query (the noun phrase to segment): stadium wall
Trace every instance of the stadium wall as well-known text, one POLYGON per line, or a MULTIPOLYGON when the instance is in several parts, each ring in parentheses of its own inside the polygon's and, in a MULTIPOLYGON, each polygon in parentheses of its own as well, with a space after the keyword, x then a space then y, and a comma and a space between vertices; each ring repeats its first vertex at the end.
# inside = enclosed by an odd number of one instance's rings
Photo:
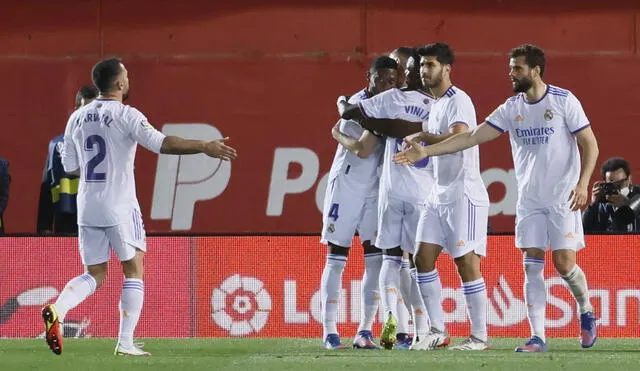
MULTIPOLYGON (((136 337, 321 337, 319 286, 326 250, 317 236, 229 236, 225 237, 152 237, 148 239, 148 252, 145 259, 145 304, 136 337)), ((53 300, 69 279, 81 272, 76 238, 44 238, 15 237, 0 239, 0 333, 0 337, 36 337, 43 333, 39 312, 42 305, 53 300)), ((596 315, 599 319, 599 334, 604 337, 640 337, 640 291, 636 274, 640 269, 640 236, 603 236, 587 236, 588 248, 580 252, 578 262, 587 275, 596 315)), ((482 266, 489 298, 488 319, 490 336, 527 337, 529 332, 523 293, 521 254, 514 246, 513 236, 489 236, 488 256, 482 266)), ((65 325, 68 336, 114 337, 118 328, 118 305, 122 278, 119 265, 112 261, 107 279, 97 293, 67 315, 65 325)), ((579 326, 575 302, 564 282, 554 271, 548 253, 545 271, 547 293, 547 326, 549 337, 577 337, 579 326)), ((339 331, 347 337, 356 332, 359 319, 360 290, 363 262, 361 248, 353 248, 343 278, 343 293, 338 316, 339 331)), ((463 292, 452 261, 443 255, 438 264, 444 290, 443 301, 448 329, 455 337, 468 334, 463 292)), ((379 335, 380 322, 376 320, 374 332, 379 335)))
MULTIPOLYGON (((473 98, 480 121, 511 94, 507 74, 507 50, 523 42, 535 42, 546 49, 548 56, 547 80, 577 93, 600 141, 601 160, 617 154, 630 159, 635 173, 640 170, 634 149, 639 132, 640 100, 638 65, 640 5, 633 1, 588 2, 575 0, 528 3, 462 0, 432 3, 405 1, 355 0, 331 1, 257 1, 228 2, 112 0, 56 1, 35 0, 3 4, 0 14, 0 62, 5 89, 0 90, 1 112, 0 155, 10 160, 13 183, 5 224, 8 232, 34 232, 36 222, 37 196, 48 140, 62 132, 78 87, 89 82, 89 69, 100 56, 122 55, 131 74, 131 104, 145 112, 154 125, 165 132, 203 138, 230 136, 241 156, 231 165, 204 158, 168 159, 140 150, 136 165, 139 197, 147 229, 154 232, 229 233, 260 232, 306 233, 319 231, 321 202, 335 146, 329 132, 337 117, 334 104, 337 95, 350 94, 364 87, 364 71, 370 58, 400 45, 415 45, 443 39, 455 48, 458 56, 453 75, 454 81, 473 98)), ((481 147, 481 167, 492 199, 491 226, 494 231, 513 231, 516 192, 507 138, 481 147)))

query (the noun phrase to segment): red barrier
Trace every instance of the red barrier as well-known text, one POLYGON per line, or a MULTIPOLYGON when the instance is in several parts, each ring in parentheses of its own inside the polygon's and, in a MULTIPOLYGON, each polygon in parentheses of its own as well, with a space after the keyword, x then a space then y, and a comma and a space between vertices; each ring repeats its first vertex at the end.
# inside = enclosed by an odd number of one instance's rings
MULTIPOLYGON (((319 283, 324 263, 325 249, 318 242, 318 237, 213 237, 198 239, 197 336, 212 337, 237 336, 280 337, 321 336, 319 283)), ((640 267, 639 254, 634 248, 640 241, 637 236, 591 236, 587 239, 588 247, 579 254, 579 264, 586 273, 600 325, 600 334, 604 337, 640 337, 638 306, 640 295, 636 274, 640 267)), ((488 319, 490 336, 526 337, 530 334, 522 290, 523 282, 521 254, 513 245, 513 236, 492 236, 489 243, 488 256, 483 262, 483 274, 487 284, 489 301, 488 319)), ((545 272, 546 283, 549 294, 547 301, 547 330, 549 337, 577 337, 579 327, 575 303, 563 280, 555 273, 548 253, 545 272)), ((351 252, 343 278, 343 293, 338 318, 340 332, 347 337, 355 334, 360 314, 360 283, 363 267, 361 248, 357 247, 351 252)), ((441 255, 438 265, 444 289, 445 317, 449 331, 456 336, 467 336, 469 329, 462 290, 453 263, 446 255, 441 255)), ((379 322, 374 333, 379 334, 379 322)), ((359 242, 354 238, 354 247, 359 242)))
MULTIPOLYGON (((76 238, 0 238, 0 255, 2 263, 0 270, 0 337, 34 337, 44 332, 40 312, 41 307, 46 303, 53 302, 68 280, 82 273, 83 269, 79 257, 76 238)), ((145 301, 136 336, 141 337, 185 337, 191 335, 190 276, 190 238, 182 237, 148 238, 145 262, 145 301), (156 324, 162 318, 162 327, 156 324)), ((110 264, 107 278, 100 289, 78 307, 69 312, 65 320, 65 326, 75 330, 80 337, 114 337, 118 334, 119 312, 118 306, 122 284, 122 270, 115 257, 110 264)))
MULTIPOLYGON (((325 258, 325 248, 316 237, 155 237, 148 240, 148 253, 145 259, 145 304, 136 337, 218 337, 241 336, 264 337, 319 337, 321 333, 320 319, 319 284, 325 258), (164 326, 156 325, 160 315, 164 326)), ((53 301, 68 280, 82 272, 74 238, 0 238, 0 281, 0 337, 35 337, 43 332, 39 311, 43 304, 53 301)), ((640 244, 639 236, 588 236, 588 248, 579 254, 579 263, 587 275, 597 315, 600 319, 600 334, 605 337, 640 337, 640 290, 636 274, 640 269, 640 253, 634 249, 640 244)), ((489 300, 488 320, 490 336, 527 336, 529 332, 522 292, 523 279, 520 252, 513 247, 513 236, 490 236, 488 256, 483 262, 482 270, 487 283, 489 300)), ((78 336, 113 337, 118 333, 118 307, 122 278, 119 266, 114 259, 110 265, 109 276, 99 291, 67 315, 66 326, 76 329, 78 336)), ((548 255, 545 274, 548 291, 547 314, 548 335, 556 337, 574 337, 578 330, 575 303, 562 280, 554 272, 548 255)), ((359 318, 360 282, 363 269, 361 248, 355 247, 350 255, 343 279, 343 294, 339 312, 339 330, 345 336, 351 336, 356 330, 359 318)), ((444 288, 445 319, 450 332, 457 337, 468 332, 463 293, 451 260, 443 254, 438 264, 444 288)), ((379 323, 375 322, 375 332, 379 334, 379 323)))

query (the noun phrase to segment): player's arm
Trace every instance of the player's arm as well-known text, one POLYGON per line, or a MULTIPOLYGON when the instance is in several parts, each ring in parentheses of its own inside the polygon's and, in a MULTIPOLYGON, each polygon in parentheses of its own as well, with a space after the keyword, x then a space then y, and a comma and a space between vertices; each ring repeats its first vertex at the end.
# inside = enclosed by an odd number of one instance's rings
POLYGON ((338 111, 342 119, 360 121, 364 119, 365 117, 358 104, 352 104, 348 103, 348 98, 345 96, 340 96, 337 101, 338 111))
POLYGON ((569 93, 565 102, 565 118, 567 127, 575 136, 578 144, 582 150, 581 159, 581 164, 579 180, 571 194, 570 199, 570 206, 572 210, 581 210, 588 204, 588 184, 596 164, 597 159, 599 152, 597 141, 591 127, 588 119, 581 104, 575 95, 569 93))
POLYGON ((336 141, 337 141, 344 147, 351 152, 355 154, 360 158, 366 158, 372 154, 378 144, 379 140, 374 134, 367 130, 364 131, 360 138, 357 139, 346 134, 340 131, 340 121, 332 128, 332 135, 336 141))
POLYGON ((224 161, 228 161, 236 158, 237 154, 235 149, 225 144, 228 139, 228 137, 211 141, 192 140, 174 136, 167 136, 153 127, 142 113, 134 109, 129 112, 130 117, 127 121, 127 128, 133 140, 154 153, 184 155, 203 153, 211 157, 219 158, 224 161))
POLYGON ((72 133, 76 123, 75 115, 72 114, 67 124, 64 135, 61 157, 61 161, 63 165, 65 172, 71 175, 80 176, 80 168, 79 161, 74 141, 72 135, 72 133))
POLYGON ((458 126, 457 131, 446 135, 447 137, 433 145, 423 146, 417 141, 411 139, 406 142, 411 146, 406 150, 397 154, 393 157, 395 162, 406 165, 420 160, 430 156, 436 156, 453 153, 490 141, 500 136, 502 132, 495 127, 484 122, 473 130, 469 131, 465 124, 460 124, 451 127, 458 126))
POLYGON ((575 133, 578 144, 582 150, 581 161, 581 167, 579 179, 576 189, 572 192, 571 203, 572 210, 578 210, 583 208, 588 202, 588 195, 587 188, 593 172, 595 168, 599 151, 598 144, 594 134, 590 126, 588 126, 575 133))
POLYGON ((192 140, 174 136, 165 136, 160 147, 159 153, 164 154, 186 155, 203 153, 211 157, 219 158, 224 161, 229 161, 235 159, 237 156, 237 151, 224 143, 230 138, 228 137, 211 141, 192 140))
POLYGON ((347 97, 343 96, 339 97, 337 103, 339 113, 343 119, 348 119, 360 122, 363 127, 368 130, 378 134, 391 137, 402 138, 422 130, 422 122, 412 122, 396 119, 377 117, 394 117, 388 116, 391 107, 397 106, 404 97, 396 88, 369 99, 362 101, 357 104, 351 104, 347 102, 347 97))
POLYGON ((428 132, 422 131, 411 136, 406 138, 407 141, 424 142, 430 145, 438 143, 443 141, 457 134, 468 132, 468 125, 461 123, 456 123, 451 125, 449 133, 443 134, 433 134, 428 132))
POLYGON ((379 134, 385 136, 398 138, 402 138, 420 132, 422 129, 422 123, 418 122, 413 122, 397 119, 383 119, 367 118, 359 122, 363 127, 368 130, 379 134))

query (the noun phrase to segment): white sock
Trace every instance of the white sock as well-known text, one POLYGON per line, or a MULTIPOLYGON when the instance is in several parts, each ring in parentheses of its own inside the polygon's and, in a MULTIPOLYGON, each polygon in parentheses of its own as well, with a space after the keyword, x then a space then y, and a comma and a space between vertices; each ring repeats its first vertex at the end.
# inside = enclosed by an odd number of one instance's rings
POLYGON ((56 311, 58 314, 59 322, 64 322, 67 312, 77 306, 89 296, 95 292, 97 284, 95 279, 90 274, 86 273, 71 279, 66 285, 54 304, 56 311))
POLYGON ((480 278, 473 281, 465 282, 462 283, 463 289, 465 296, 468 314, 471 324, 471 335, 476 338, 486 342, 487 340, 487 293, 484 278, 480 278))
POLYGON ((411 319, 411 305, 410 301, 411 287, 410 263, 408 258, 403 257, 402 260, 398 284, 399 291, 398 314, 398 320, 397 333, 402 333, 409 334, 409 323, 411 319))
POLYGON ((144 297, 144 285, 143 280, 134 278, 126 278, 124 279, 119 309, 120 307, 120 325, 119 330, 118 343, 125 347, 129 347, 133 346, 133 335, 139 319, 143 305, 144 297))
POLYGON ((525 278, 524 287, 525 301, 527 308, 527 315, 530 325, 532 337, 536 336, 546 342, 545 331, 546 294, 544 279, 544 259, 525 257, 524 262, 525 278))
POLYGON ((579 310, 581 314, 589 312, 593 312, 593 307, 591 304, 585 275, 581 268, 576 263, 571 271, 562 277, 568 285, 578 304, 579 310))
POLYGON ((347 258, 346 256, 334 254, 328 254, 326 258, 326 262, 321 281, 321 316, 323 324, 323 340, 330 334, 338 334, 337 327, 337 312, 339 303, 342 280, 342 276, 347 258))
POLYGON ((437 269, 430 272, 417 272, 417 282, 420 288, 420 291, 430 319, 432 327, 440 331, 445 331, 445 327, 443 311, 441 303, 442 290, 442 286, 437 269))
POLYGON ((367 330, 371 331, 373 323, 377 314, 380 300, 379 279, 382 262, 382 252, 365 254, 364 257, 365 269, 362 280, 361 293, 362 300, 361 309, 361 318, 358 331, 367 330))
POLYGON ((397 326, 396 331, 400 334, 409 334, 410 324, 410 313, 407 309, 406 305, 409 299, 408 296, 406 301, 404 297, 402 297, 400 292, 398 292, 398 299, 396 308, 397 312, 395 313, 397 316, 397 326))
POLYGON ((429 330, 429 319, 425 305, 420 292, 420 289, 417 283, 417 276, 416 267, 411 270, 411 288, 412 288, 410 296, 411 300, 411 305, 413 308, 413 313, 414 335, 421 336, 425 336, 429 330))
POLYGON ((399 291, 398 284, 401 267, 401 257, 383 255, 383 260, 379 279, 379 283, 381 294, 381 300, 384 311, 385 314, 391 312, 396 319, 398 315, 398 304, 400 296, 399 291))
POLYGON ((403 257, 399 279, 399 287, 401 296, 406 299, 404 304, 409 312, 411 311, 411 305, 409 300, 411 292, 411 284, 412 280, 411 275, 411 271, 409 259, 403 257))

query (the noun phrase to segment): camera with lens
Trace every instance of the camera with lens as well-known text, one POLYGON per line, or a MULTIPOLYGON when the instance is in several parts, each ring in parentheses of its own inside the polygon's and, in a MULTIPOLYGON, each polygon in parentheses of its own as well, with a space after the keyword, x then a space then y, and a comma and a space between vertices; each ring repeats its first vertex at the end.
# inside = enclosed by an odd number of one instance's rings
POLYGON ((618 184, 611 182, 607 182, 602 184, 602 192, 604 196, 618 194, 620 191, 620 187, 618 184))

